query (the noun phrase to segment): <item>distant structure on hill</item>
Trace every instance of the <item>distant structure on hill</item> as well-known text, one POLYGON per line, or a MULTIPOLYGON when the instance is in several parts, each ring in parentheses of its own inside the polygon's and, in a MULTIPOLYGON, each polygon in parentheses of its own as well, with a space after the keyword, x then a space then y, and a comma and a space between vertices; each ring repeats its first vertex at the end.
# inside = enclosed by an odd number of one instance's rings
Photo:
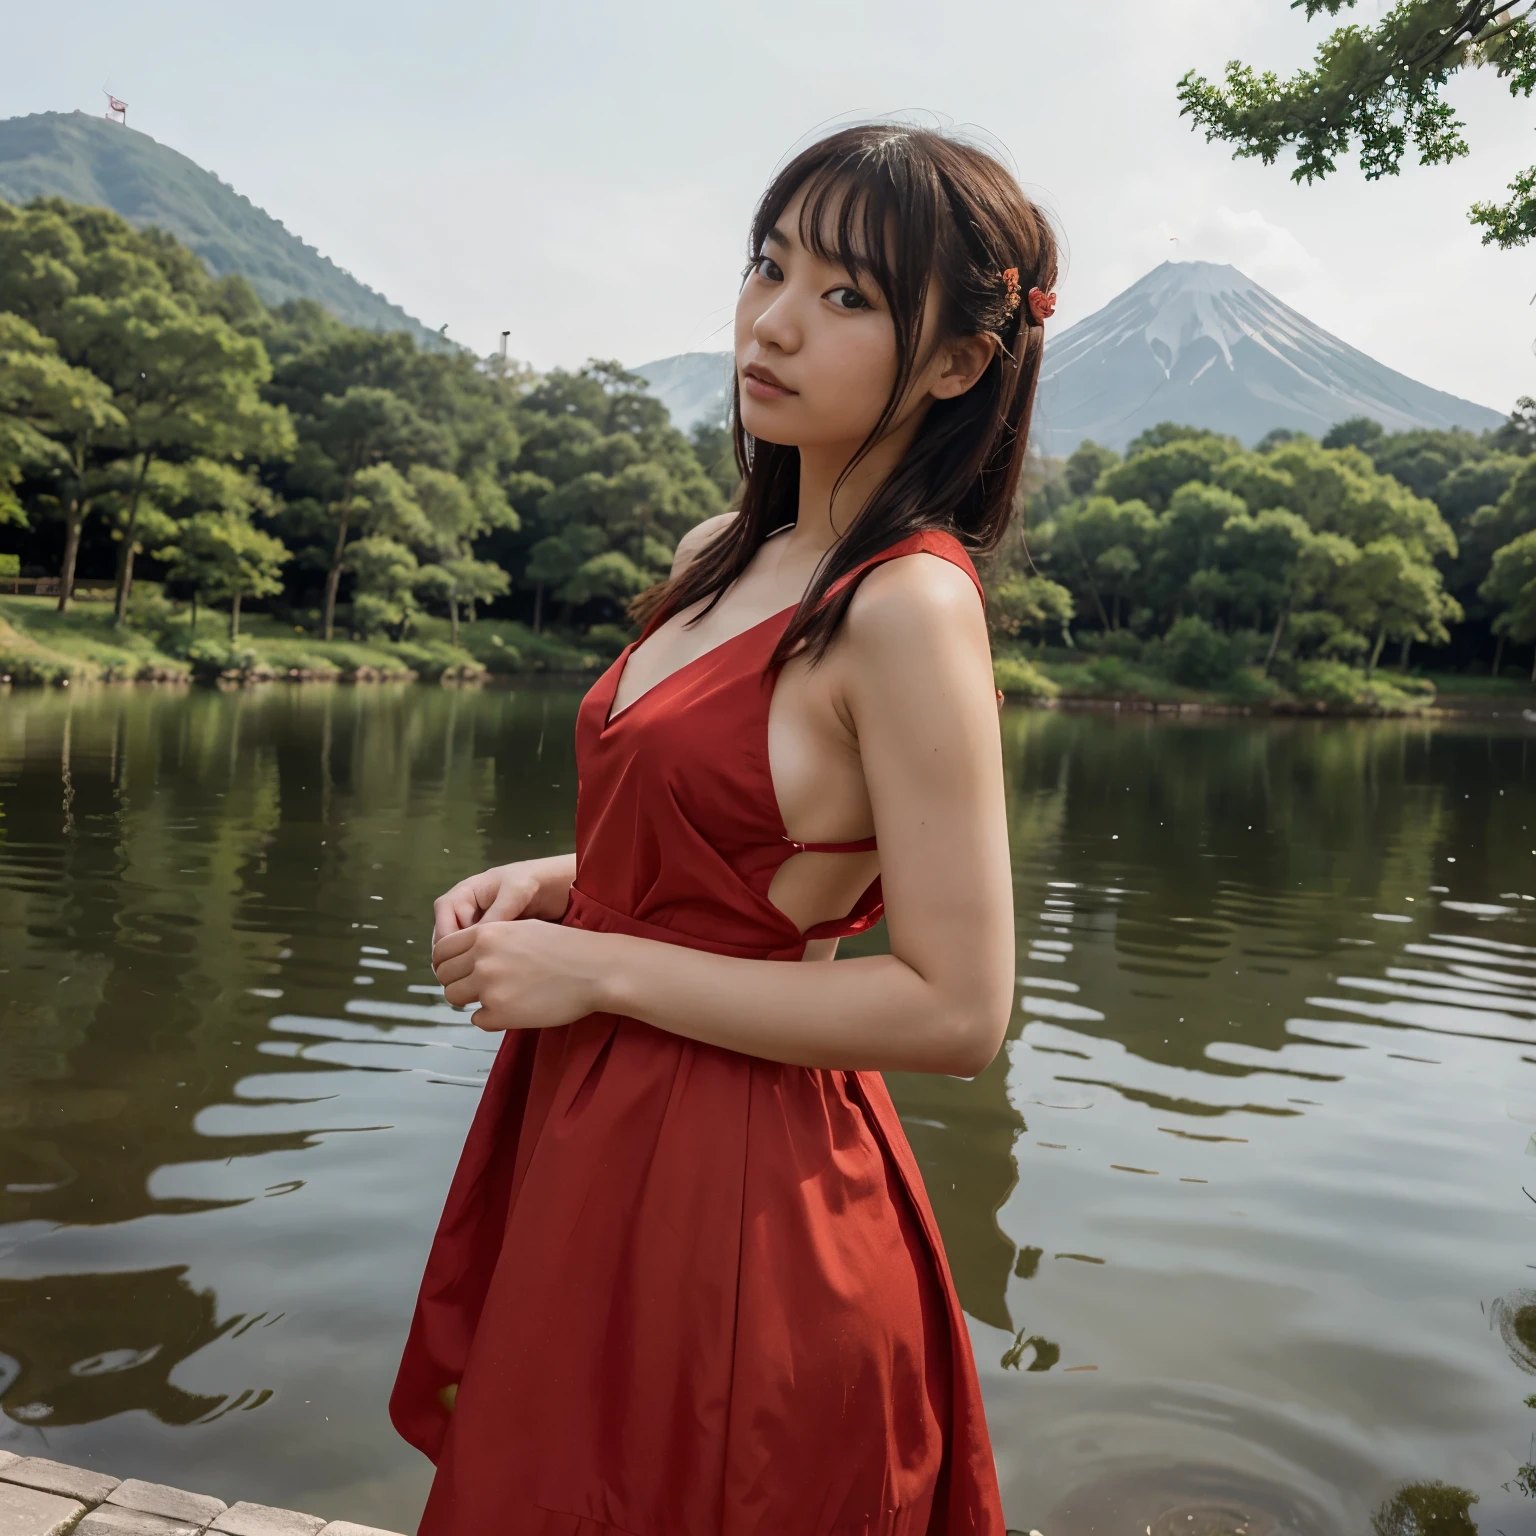
POLYGON ((1148 426, 1171 420, 1218 430, 1251 445, 1277 427, 1320 436, 1343 419, 1366 415, 1390 431, 1424 427, 1482 430, 1500 425, 1504 414, 1423 384, 1368 357, 1311 322, 1229 264, 1166 261, 1092 315, 1048 339, 1033 425, 1038 442, 1046 453, 1069 453, 1086 437, 1118 450, 1148 426))
POLYGON ((0 199, 22 204, 40 196, 55 196, 80 204, 111 208, 137 227, 156 225, 169 231, 200 256, 215 276, 240 273, 269 304, 308 297, 348 324, 373 330, 406 331, 425 344, 443 344, 440 336, 291 233, 281 223, 182 154, 119 122, 79 113, 45 113, 0 120, 0 199))
MULTIPOLYGON (((1502 423, 1503 413, 1425 385, 1385 366, 1318 327, 1230 265, 1201 262, 1165 262, 1098 311, 1048 340, 1034 418, 1035 439, 1043 451, 1064 456, 1087 437, 1119 451, 1148 426, 1169 420, 1222 431, 1251 446, 1277 426, 1322 437, 1332 425, 1355 416, 1371 417, 1388 429, 1460 427, 1479 432, 1502 423)), ((635 368, 672 412, 674 423, 686 431, 700 420, 723 421, 730 401, 730 353, 688 353, 635 368)))

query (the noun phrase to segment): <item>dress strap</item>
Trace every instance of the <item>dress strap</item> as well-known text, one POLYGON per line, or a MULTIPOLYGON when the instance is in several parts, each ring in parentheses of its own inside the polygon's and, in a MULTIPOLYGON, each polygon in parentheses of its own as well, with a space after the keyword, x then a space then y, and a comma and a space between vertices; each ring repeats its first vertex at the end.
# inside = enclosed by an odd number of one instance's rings
POLYGON ((783 839, 796 852, 848 853, 877 850, 877 839, 873 836, 861 839, 842 842, 805 842, 797 841, 785 835, 783 839))
POLYGON ((912 554, 925 553, 947 560, 961 569, 970 577, 985 604, 985 595, 980 578, 966 549, 954 534, 942 529, 924 529, 903 538, 867 558, 832 584, 826 596, 830 598, 859 580, 877 565, 912 554))

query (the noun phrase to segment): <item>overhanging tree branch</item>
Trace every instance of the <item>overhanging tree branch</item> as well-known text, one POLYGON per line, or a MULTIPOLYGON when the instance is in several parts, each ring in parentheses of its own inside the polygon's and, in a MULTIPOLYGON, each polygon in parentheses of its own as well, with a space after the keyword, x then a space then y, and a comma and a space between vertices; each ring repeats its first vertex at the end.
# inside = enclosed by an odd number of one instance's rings
MULTIPOLYGON (((1512 95, 1529 96, 1536 90, 1536 0, 1400 0, 1375 26, 1339 26, 1319 45, 1312 66, 1285 80, 1234 60, 1217 84, 1191 69, 1178 84, 1181 111, 1211 139, 1232 143, 1235 155, 1273 163, 1285 147, 1296 149, 1294 180, 1315 181, 1337 170, 1337 157, 1355 147, 1366 180, 1397 174, 1411 143, 1421 164, 1444 164, 1469 153, 1461 122, 1441 93, 1462 68, 1489 67, 1508 82, 1512 95)), ((1531 183, 1535 170, 1511 183, 1512 200, 1506 205, 1476 204, 1470 218, 1485 228, 1484 242, 1513 246, 1536 237, 1536 194, 1531 183)), ((1309 18, 1354 7, 1356 0, 1292 0, 1309 18)))

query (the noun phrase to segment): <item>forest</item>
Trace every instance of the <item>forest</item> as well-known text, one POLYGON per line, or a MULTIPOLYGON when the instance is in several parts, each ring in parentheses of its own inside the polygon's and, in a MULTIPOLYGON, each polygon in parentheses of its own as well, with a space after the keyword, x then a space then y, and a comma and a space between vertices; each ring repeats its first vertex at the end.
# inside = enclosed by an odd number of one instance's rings
MULTIPOLYGON (((617 651, 626 601, 665 574, 678 536, 726 505, 726 494, 641 382, 610 362, 540 376, 445 345, 425 349, 407 335, 349 328, 307 300, 269 309, 239 275, 213 280, 197 258, 160 230, 135 231, 115 214, 45 199, 19 209, 0 203, 0 576, 58 578, 58 614, 67 618, 71 591, 111 586, 110 625, 132 670, 136 635, 198 672, 236 667, 275 632, 305 635, 306 673, 348 660, 334 642, 380 640, 414 663, 476 670, 464 633, 488 614, 512 620, 534 664, 617 651), (224 611, 217 629, 205 623, 210 604, 224 611)), ((515 668, 519 650, 493 625, 503 666, 515 668)), ((53 630, 46 637, 63 646, 77 631, 53 630)))
POLYGON ((993 628, 1017 656, 1021 691, 1041 688, 1028 669, 1075 641, 1104 692, 1134 690, 1137 665, 1171 684, 1222 691, 1258 704, 1287 693, 1316 702, 1394 707, 1434 693, 1424 671, 1485 679, 1513 673, 1512 651, 1536 641, 1536 402, 1525 397, 1503 425, 1489 434, 1427 430, 1389 434, 1366 417, 1344 421, 1317 440, 1281 429, 1251 449, 1203 429, 1164 423, 1132 441, 1124 457, 1086 441, 1033 492, 1028 519, 991 571, 993 628), (1384 657, 1394 663, 1390 678, 1379 673, 1384 657))
MULTIPOLYGON (((706 424, 685 438, 642 381, 611 361, 543 374, 451 345, 347 326, 307 300, 267 307, 242 276, 211 277, 202 261, 161 230, 136 230, 113 213, 45 198, 20 209, 0 202, 0 584, 39 596, 0 596, 0 675, 46 683, 94 677, 471 676, 536 669, 587 670, 617 653, 632 633, 625 605, 665 573, 680 534, 728 505, 737 477, 726 429, 706 424)), ((1278 431, 1253 448, 1198 428, 1167 423, 1140 436, 1123 456, 1085 442, 1066 460, 1032 459, 1018 530, 985 570, 1001 687, 1014 694, 1219 695, 1250 704, 1295 699, 1329 706, 1408 707, 1435 694, 1426 674, 1522 678, 1536 630, 1536 404, 1524 399, 1496 432, 1386 432, 1365 418, 1343 423, 1318 440, 1278 431)))

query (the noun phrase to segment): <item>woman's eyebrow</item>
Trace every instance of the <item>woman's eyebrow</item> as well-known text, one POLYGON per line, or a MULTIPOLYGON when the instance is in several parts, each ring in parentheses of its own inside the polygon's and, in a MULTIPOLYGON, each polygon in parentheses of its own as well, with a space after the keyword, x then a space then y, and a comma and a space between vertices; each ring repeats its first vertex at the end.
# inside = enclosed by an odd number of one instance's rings
POLYGON ((764 237, 764 244, 774 244, 786 249, 790 247, 790 242, 777 226, 770 226, 764 237))

